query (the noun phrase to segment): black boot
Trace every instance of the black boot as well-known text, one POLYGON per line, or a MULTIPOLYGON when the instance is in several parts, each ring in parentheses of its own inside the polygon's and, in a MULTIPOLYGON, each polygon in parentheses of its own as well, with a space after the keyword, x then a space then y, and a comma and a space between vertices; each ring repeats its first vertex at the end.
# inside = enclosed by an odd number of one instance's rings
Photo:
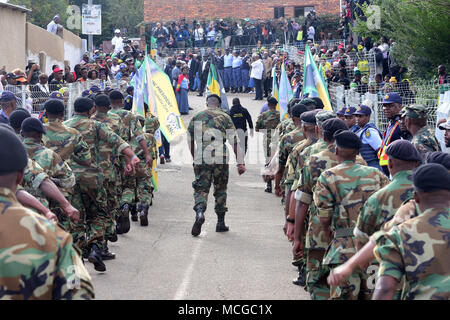
POLYGON ((121 211, 121 219, 122 233, 125 234, 129 232, 130 230, 130 216, 129 218, 130 213, 130 209, 131 205, 129 204, 124 204, 121 211))
POLYGON ((216 232, 228 232, 230 228, 225 225, 225 213, 217 213, 218 219, 217 225, 216 228, 216 232))
POLYGON ((141 205, 142 210, 140 212, 139 210, 140 225, 143 226, 147 226, 149 225, 148 221, 148 217, 149 205, 145 204, 146 205, 141 205))
POLYGON ((192 229, 191 234, 195 237, 197 237, 201 232, 201 228, 205 221, 204 211, 205 211, 203 207, 198 207, 195 209, 196 213, 196 219, 192 229))
POLYGON ((302 264, 298 265, 298 278, 293 280, 293 284, 303 287, 306 285, 305 267, 304 263, 300 263, 302 264))
POLYGON ((113 242, 113 243, 118 241, 117 230, 117 226, 115 230, 114 229, 114 234, 108 237, 107 240, 111 242, 113 242))
POLYGON ((131 208, 131 220, 135 222, 139 221, 138 220, 138 215, 139 207, 139 203, 136 209, 136 205, 133 205, 131 208))
POLYGON ((88 258, 88 261, 94 264, 95 271, 104 272, 106 271, 106 267, 102 259, 102 253, 101 251, 96 244, 93 244, 91 248, 91 251, 88 258))
POLYGON ((105 241, 104 250, 102 252, 102 258, 104 261, 111 260, 112 260, 116 258, 116 254, 109 251, 109 249, 107 245, 107 241, 105 241))
POLYGON ((267 184, 267 189, 266 187, 265 192, 270 193, 272 193, 272 181, 268 181, 267 184))
POLYGON ((119 234, 123 234, 122 227, 122 217, 120 216, 116 218, 116 232, 119 236, 119 234))

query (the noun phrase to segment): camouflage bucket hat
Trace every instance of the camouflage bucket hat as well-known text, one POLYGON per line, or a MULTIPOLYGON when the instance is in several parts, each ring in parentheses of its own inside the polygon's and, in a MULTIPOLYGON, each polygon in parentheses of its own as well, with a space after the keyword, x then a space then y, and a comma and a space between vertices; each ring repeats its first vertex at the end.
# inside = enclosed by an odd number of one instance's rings
POLYGON ((414 105, 408 106, 406 107, 405 114, 407 117, 415 119, 426 119, 427 117, 427 113, 425 105, 415 104, 414 105))

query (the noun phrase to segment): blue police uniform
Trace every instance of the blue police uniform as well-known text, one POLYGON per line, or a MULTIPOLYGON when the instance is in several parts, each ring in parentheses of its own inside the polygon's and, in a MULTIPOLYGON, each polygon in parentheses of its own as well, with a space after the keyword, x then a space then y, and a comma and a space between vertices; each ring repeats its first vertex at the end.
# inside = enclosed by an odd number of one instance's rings
POLYGON ((250 79, 250 66, 248 62, 250 58, 250 56, 246 56, 242 59, 241 72, 241 78, 242 86, 246 89, 248 88, 248 84, 250 79))
POLYGON ((133 96, 129 95, 125 98, 123 106, 123 109, 130 111, 132 110, 133 100, 133 96))
POLYGON ((242 87, 241 74, 242 57, 238 56, 237 57, 233 57, 232 67, 233 73, 233 88, 235 88, 237 90, 242 87))
MULTIPOLYGON (((345 112, 344 116, 354 117, 353 116, 357 109, 354 107, 348 107, 345 112)), ((359 131, 360 129, 360 127, 359 126, 355 124, 350 128, 348 129, 352 132, 355 133, 359 131)))
POLYGON ((232 87, 233 81, 233 77, 232 66, 233 60, 233 56, 230 52, 230 54, 224 56, 224 79, 223 79, 225 89, 226 88, 230 88, 231 85, 232 87))

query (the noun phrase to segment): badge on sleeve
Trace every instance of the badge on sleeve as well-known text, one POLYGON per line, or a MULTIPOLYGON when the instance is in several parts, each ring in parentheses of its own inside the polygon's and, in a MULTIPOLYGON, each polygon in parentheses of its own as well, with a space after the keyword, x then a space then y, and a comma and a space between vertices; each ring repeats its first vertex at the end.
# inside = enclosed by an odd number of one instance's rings
POLYGON ((370 138, 371 136, 370 130, 367 130, 365 135, 366 135, 367 138, 370 138))

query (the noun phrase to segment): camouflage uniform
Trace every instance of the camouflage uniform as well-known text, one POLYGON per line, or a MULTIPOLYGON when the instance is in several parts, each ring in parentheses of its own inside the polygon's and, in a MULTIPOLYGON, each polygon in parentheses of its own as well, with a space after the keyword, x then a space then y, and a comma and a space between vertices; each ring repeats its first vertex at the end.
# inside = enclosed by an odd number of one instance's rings
MULTIPOLYGON (((73 169, 80 182, 77 186, 82 197, 83 206, 86 213, 86 217, 89 221, 88 240, 88 245, 95 243, 101 251, 104 249, 103 244, 106 228, 110 225, 111 215, 108 211, 107 195, 103 186, 104 182, 104 177, 102 169, 98 164, 104 161, 108 162, 110 160, 104 158, 105 154, 100 154, 99 149, 101 145, 106 145, 110 147, 116 147, 119 155, 129 145, 116 134, 105 124, 90 119, 86 116, 82 115, 77 115, 63 123, 67 126, 76 129, 80 132, 90 149, 92 161, 91 168, 87 169, 81 166, 74 166, 73 169)), ((83 223, 78 223, 73 227, 77 232, 83 233, 85 227, 83 223)))
POLYGON ((225 214, 228 210, 226 205, 227 195, 227 188, 229 176, 228 153, 227 148, 225 143, 227 139, 232 144, 239 141, 236 136, 232 137, 227 135, 227 130, 232 130, 236 135, 236 129, 230 116, 219 108, 208 107, 208 109, 198 112, 192 119, 188 127, 188 134, 194 139, 197 146, 193 165, 195 176, 195 180, 192 185, 194 190, 194 199, 195 201, 194 210, 201 207, 206 211, 208 195, 212 184, 214 184, 215 210, 217 214, 225 214), (216 137, 212 140, 210 129, 218 130, 222 138, 216 137))
POLYGON ((286 188, 290 188, 288 189, 291 190, 292 186, 296 179, 296 171, 299 164, 300 154, 308 147, 312 145, 317 142, 317 138, 309 138, 302 141, 295 146, 292 151, 289 155, 288 160, 286 166, 286 172, 287 170, 285 182, 286 188))
MULTIPOLYGON (((307 260, 306 262, 307 280, 307 289, 310 293, 313 300, 325 300, 329 298, 330 294, 330 289, 327 283, 327 278, 329 271, 329 267, 323 265, 322 261, 329 244, 327 237, 324 235, 317 208, 313 200, 313 196, 317 181, 322 172, 332 168, 339 164, 338 159, 335 153, 336 148, 335 144, 329 144, 326 149, 318 153, 313 154, 305 160, 304 166, 302 167, 298 185, 298 189, 301 193, 299 196, 299 201, 305 204, 309 205, 307 222, 308 222, 305 244, 305 248, 307 260)), ((318 149, 322 148, 320 141, 304 151, 305 155, 308 151, 311 153, 318 149)), ((356 162, 362 165, 366 165, 364 160, 358 156, 356 162)))
POLYGON ((258 117, 256 124, 256 128, 255 126, 256 131, 265 130, 263 144, 265 148, 266 165, 270 162, 272 157, 272 152, 271 144, 278 141, 273 140, 273 136, 276 132, 272 132, 272 130, 275 130, 280 122, 280 112, 276 110, 270 110, 263 113, 258 117))
POLYGON ((45 218, 27 209, 20 204, 11 190, 0 187, 0 239, 0 300, 37 299, 62 299, 66 300, 77 299, 94 299, 94 294, 91 279, 80 258, 73 247, 71 236, 45 218))
POLYGON ((376 246, 374 250, 375 255, 380 264, 379 276, 390 276, 399 281, 405 276, 407 289, 403 291, 403 300, 450 300, 450 285, 449 281, 450 267, 449 263, 450 259, 449 241, 450 227, 450 211, 449 207, 428 209, 419 216, 405 222, 386 233, 381 231, 376 234, 376 246))
POLYGON ((394 215, 391 220, 388 221, 383 225, 382 230, 387 231, 389 231, 392 227, 400 224, 406 221, 415 217, 419 216, 419 209, 414 199, 410 199, 410 200, 405 201, 398 209, 394 215))
POLYGON ((291 132, 297 128, 294 123, 292 118, 289 118, 282 120, 280 124, 278 125, 276 129, 278 130, 279 134, 279 138, 280 140, 287 134, 291 132))
POLYGON ((441 151, 440 146, 432 130, 427 126, 425 126, 418 131, 414 136, 411 142, 421 155, 424 160, 426 158, 426 154, 430 152, 441 151))
POLYGON ((49 208, 49 203, 45 196, 41 192, 39 189, 40 186, 45 179, 49 178, 43 169, 36 162, 31 159, 28 159, 28 163, 25 169, 24 173, 24 177, 22 185, 25 191, 29 193, 39 200, 45 207, 49 208))
MULTIPOLYGON (((317 182, 313 198, 318 211, 319 218, 331 218, 331 229, 334 233, 334 238, 328 248, 322 264, 333 268, 344 263, 356 253, 356 245, 353 234, 353 230, 356 224, 357 219, 361 209, 369 197, 378 190, 388 184, 389 180, 377 169, 360 165, 350 161, 345 161, 339 165, 322 173, 317 182)), ((365 284, 365 274, 360 271, 355 271, 347 280, 345 285, 337 287, 331 287, 330 292, 331 299, 357 299, 361 292, 366 298, 366 293, 363 288, 365 284)))

